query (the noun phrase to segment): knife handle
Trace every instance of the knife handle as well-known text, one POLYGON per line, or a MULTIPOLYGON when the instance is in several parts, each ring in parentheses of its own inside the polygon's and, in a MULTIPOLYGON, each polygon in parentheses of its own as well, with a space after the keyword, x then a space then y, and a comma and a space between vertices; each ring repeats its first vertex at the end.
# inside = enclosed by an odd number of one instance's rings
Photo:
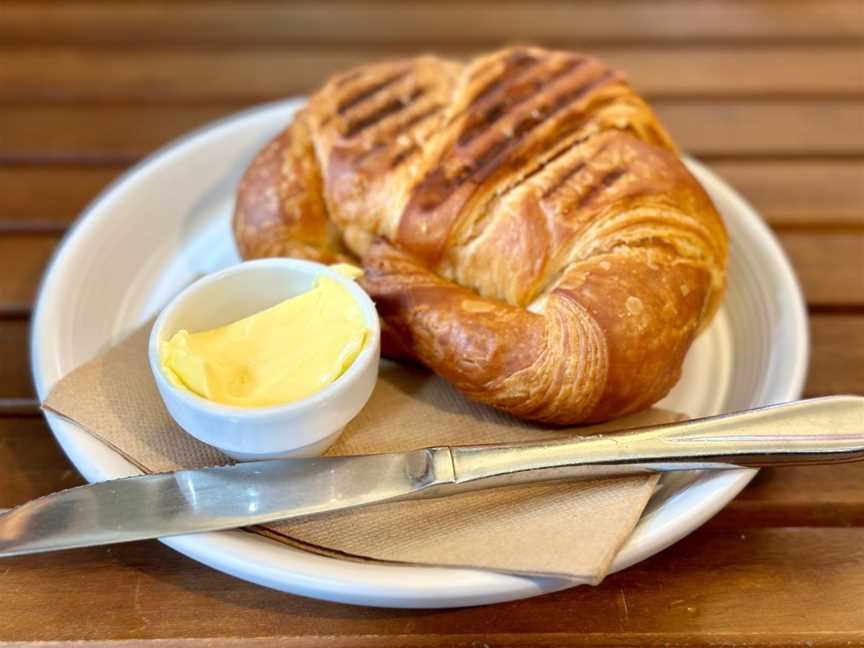
POLYGON ((789 465, 840 463, 864 460, 864 396, 832 396, 793 402, 736 413, 636 429, 631 431, 537 444, 517 444, 498 446, 451 447, 456 490, 471 490, 501 485, 565 479, 595 478, 685 470, 710 470, 789 465))

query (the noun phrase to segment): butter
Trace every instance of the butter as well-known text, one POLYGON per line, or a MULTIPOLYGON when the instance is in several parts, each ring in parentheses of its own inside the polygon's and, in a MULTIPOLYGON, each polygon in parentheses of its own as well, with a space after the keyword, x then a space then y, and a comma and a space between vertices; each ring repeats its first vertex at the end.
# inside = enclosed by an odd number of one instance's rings
POLYGON ((356 279, 363 275, 364 271, 360 268, 354 265, 346 263, 337 263, 329 266, 331 269, 344 276, 351 279, 356 279))
MULTIPOLYGON (((368 333, 361 307, 347 289, 329 277, 321 276, 313 289, 246 318, 212 330, 193 333, 182 330, 160 345, 161 370, 175 386, 220 404, 252 408, 289 403, 308 397, 334 381, 351 365, 363 347, 368 333)), ((333 269, 349 276, 356 274, 350 265, 333 269)))

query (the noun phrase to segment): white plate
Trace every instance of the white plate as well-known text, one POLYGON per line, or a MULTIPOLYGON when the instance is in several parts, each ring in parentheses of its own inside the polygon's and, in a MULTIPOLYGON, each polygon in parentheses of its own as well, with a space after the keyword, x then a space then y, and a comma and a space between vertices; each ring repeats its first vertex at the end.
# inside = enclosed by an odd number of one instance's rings
MULTIPOLYGON (((61 376, 105 349, 142 323, 196 274, 217 270, 239 261, 228 229, 236 183, 257 149, 284 127, 301 100, 291 100, 262 106, 210 125, 160 150, 117 180, 84 213, 58 249, 43 280, 33 320, 31 351, 34 378, 41 399, 61 376)), ((689 164, 725 217, 732 241, 728 296, 716 320, 689 352, 682 381, 662 404, 695 417, 791 400, 800 396, 807 366, 808 338, 804 305, 796 279, 777 242, 752 208, 714 173, 692 160, 689 164)), ((573 582, 551 579, 536 579, 471 570, 357 563, 312 555, 248 533, 233 531, 175 537, 162 542, 194 559, 237 577, 288 592, 348 603, 398 607, 443 607, 473 605, 523 598, 572 586, 573 582)), ((697 528, 730 501, 752 478, 750 470, 712 474, 680 474, 665 480, 614 564, 616 571, 651 556, 697 528)), ((103 444, 65 422, 49 416, 50 426, 68 456, 89 482, 135 474, 136 469, 103 444)))

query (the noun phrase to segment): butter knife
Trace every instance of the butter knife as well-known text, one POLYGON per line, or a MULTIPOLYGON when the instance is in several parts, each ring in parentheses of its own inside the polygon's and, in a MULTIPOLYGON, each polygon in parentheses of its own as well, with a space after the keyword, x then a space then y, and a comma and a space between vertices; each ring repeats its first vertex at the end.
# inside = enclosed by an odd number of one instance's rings
POLYGON ((831 396, 724 415, 595 436, 540 443, 478 446, 433 447, 403 453, 274 460, 124 478, 69 489, 25 503, 0 515, 0 557, 98 545, 241 527, 394 501, 446 496, 457 493, 532 482, 613 477, 687 470, 724 470, 754 467, 851 462, 864 459, 864 396, 831 396))

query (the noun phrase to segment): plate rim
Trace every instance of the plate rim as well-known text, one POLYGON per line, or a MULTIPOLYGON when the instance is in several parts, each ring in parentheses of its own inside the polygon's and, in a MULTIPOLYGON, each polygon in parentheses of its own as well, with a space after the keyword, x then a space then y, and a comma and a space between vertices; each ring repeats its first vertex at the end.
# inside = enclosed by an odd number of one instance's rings
MULTIPOLYGON (((262 562, 292 563, 285 545, 256 535, 256 555, 250 560, 243 552, 248 548, 249 534, 237 530, 159 539, 165 544, 191 558, 216 569, 257 584, 302 595, 351 604, 397 607, 447 607, 484 604, 518 599, 567 588, 579 583, 563 579, 537 578, 462 568, 351 562, 354 566, 371 567, 377 573, 369 576, 378 588, 382 581, 387 592, 368 588, 369 578, 311 576, 300 571, 288 571, 295 581, 286 584, 283 571, 263 569, 262 562), (405 575, 412 570, 421 570, 427 575, 437 571, 446 572, 449 587, 431 591, 421 582, 419 587, 406 582, 405 575), (390 578, 382 578, 382 567, 392 573, 390 578)), ((111 214, 107 208, 100 219, 99 210, 135 176, 201 138, 272 110, 289 110, 303 104, 305 97, 295 97, 256 105, 207 123, 165 144, 133 165, 108 184, 85 208, 60 240, 41 277, 34 302, 29 345, 31 371, 39 399, 46 397, 46 386, 39 360, 39 333, 48 325, 43 321, 51 285, 65 254, 74 247, 74 241, 111 214)), ((807 374, 810 344, 806 307, 799 281, 777 238, 751 205, 720 176, 701 163, 685 156, 686 163, 702 182, 706 178, 746 213, 749 228, 772 258, 772 267, 784 285, 794 290, 786 302, 795 344, 794 364, 781 395, 786 401, 800 397, 807 374)), ((683 525, 653 529, 648 539, 644 528, 638 527, 617 557, 610 572, 618 571, 655 554, 693 532, 731 501, 752 479, 756 470, 727 471, 713 480, 713 498, 683 525), (646 553, 644 545, 650 538, 651 546, 646 553)), ((62 429, 65 424, 54 416, 45 415, 52 433, 77 470, 90 482, 105 478, 104 469, 92 469, 79 454, 80 450, 62 429)), ((302 551, 300 562, 328 572, 326 565, 346 562, 302 551)))

